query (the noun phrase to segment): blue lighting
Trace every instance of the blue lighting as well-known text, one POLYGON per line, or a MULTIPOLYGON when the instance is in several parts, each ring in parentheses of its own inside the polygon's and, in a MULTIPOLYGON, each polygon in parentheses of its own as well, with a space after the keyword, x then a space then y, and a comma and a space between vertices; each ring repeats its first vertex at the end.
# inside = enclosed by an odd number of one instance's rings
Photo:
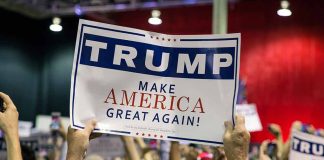
POLYGON ((152 7, 156 7, 157 6, 157 2, 145 2, 143 5, 143 7, 151 8, 152 7))
POLYGON ((185 0, 183 1, 187 4, 195 4, 196 2, 196 0, 185 0))
POLYGON ((74 9, 75 7, 75 14, 79 16, 83 15, 82 14, 82 10, 80 6, 81 5, 75 5, 74 9))
POLYGON ((121 10, 126 9, 127 6, 124 4, 116 4, 115 7, 117 10, 121 10))

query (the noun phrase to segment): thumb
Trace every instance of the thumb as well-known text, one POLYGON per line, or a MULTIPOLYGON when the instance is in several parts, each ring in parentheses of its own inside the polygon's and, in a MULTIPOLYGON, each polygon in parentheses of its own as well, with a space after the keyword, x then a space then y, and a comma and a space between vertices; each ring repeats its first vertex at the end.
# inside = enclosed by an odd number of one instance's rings
POLYGON ((84 130, 85 130, 87 134, 88 132, 88 135, 90 135, 94 129, 96 125, 97 121, 96 123, 96 120, 93 119, 87 122, 84 130))
POLYGON ((267 147, 270 142, 270 140, 264 140, 260 146, 260 153, 264 154, 267 150, 267 147))
POLYGON ((0 97, 3 101, 4 105, 5 103, 4 107, 13 106, 15 105, 10 105, 14 103, 13 102, 10 97, 6 94, 2 92, 0 92, 0 97))
POLYGON ((242 126, 246 125, 245 124, 245 117, 241 115, 236 115, 235 117, 235 121, 237 125, 242 126))
POLYGON ((225 135, 227 133, 231 133, 233 129, 233 125, 231 121, 225 121, 224 126, 225 124, 225 135))

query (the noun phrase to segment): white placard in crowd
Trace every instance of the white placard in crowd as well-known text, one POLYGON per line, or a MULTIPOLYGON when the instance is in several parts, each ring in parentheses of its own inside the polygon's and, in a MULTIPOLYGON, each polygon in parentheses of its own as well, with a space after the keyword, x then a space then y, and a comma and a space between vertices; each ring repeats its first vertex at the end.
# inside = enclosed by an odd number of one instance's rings
MULTIPOLYGON (((52 122, 52 116, 46 115, 37 115, 36 118, 36 124, 35 126, 38 131, 45 132, 50 132, 50 125, 52 122)), ((67 129, 70 123, 70 121, 69 117, 62 117, 61 115, 60 120, 62 123, 64 128, 67 129)))
POLYGON ((90 143, 89 147, 87 151, 87 157, 96 156, 94 155, 99 156, 103 159, 108 160, 113 160, 118 157, 124 157, 125 155, 125 150, 123 141, 122 141, 120 136, 108 136, 104 135, 104 136, 99 137, 90 141, 90 143))
POLYGON ((73 69, 71 79, 70 114, 72 128, 82 129, 88 120, 94 118, 98 121, 95 131, 106 133, 169 140, 187 141, 193 143, 200 143, 214 145, 223 145, 222 138, 224 131, 224 120, 233 120, 238 84, 239 59, 240 47, 240 34, 208 35, 195 35, 177 36, 154 33, 146 31, 83 20, 80 20, 75 50, 73 69))
POLYGON ((19 131, 19 137, 29 137, 31 135, 31 131, 33 124, 32 122, 28 121, 19 121, 18 125, 19 131))
POLYGON ((240 104, 236 105, 236 113, 245 117, 245 125, 248 131, 251 132, 262 131, 262 125, 257 111, 256 106, 255 104, 240 104))
POLYGON ((324 138, 322 137, 317 136, 300 132, 296 131, 294 131, 291 138, 291 146, 289 158, 291 160, 324 160, 324 138))

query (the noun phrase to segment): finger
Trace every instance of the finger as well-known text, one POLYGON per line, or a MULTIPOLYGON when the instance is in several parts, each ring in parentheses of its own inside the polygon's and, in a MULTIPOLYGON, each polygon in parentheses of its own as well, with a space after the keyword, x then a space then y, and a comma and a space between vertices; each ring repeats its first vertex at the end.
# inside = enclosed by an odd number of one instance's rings
POLYGON ((267 149, 267 147, 270 142, 270 140, 264 140, 261 145, 260 148, 261 153, 265 153, 267 149))
POLYGON ((324 129, 319 129, 319 135, 322 137, 324 137, 324 129))
POLYGON ((275 130, 275 124, 274 123, 270 123, 268 127, 268 129, 271 131, 269 132, 274 132, 275 130))
POLYGON ((299 121, 294 121, 291 127, 291 130, 294 130, 301 131, 302 127, 302 123, 299 121))
POLYGON ((228 133, 232 132, 233 128, 233 125, 231 121, 226 121, 224 122, 225 128, 225 134, 228 133))
POLYGON ((93 119, 89 121, 86 123, 86 125, 84 129, 88 134, 90 137, 90 135, 94 129, 96 125, 96 121, 93 119))
POLYGON ((277 136, 276 137, 280 134, 281 134, 281 128, 278 124, 272 123, 270 124, 269 124, 268 128, 271 133, 275 135, 273 136, 277 136))
POLYGON ((74 132, 74 129, 70 127, 72 126, 70 125, 69 124, 68 130, 68 134, 74 132))
POLYGON ((3 110, 4 112, 7 107, 6 103, 4 101, 3 104, 3 110))
POLYGON ((270 142, 276 144, 279 142, 275 139, 274 139, 270 142))
POLYGON ((6 94, 2 92, 0 92, 0 96, 3 100, 7 107, 8 106, 10 105, 8 104, 13 104, 13 103, 10 97, 6 94))
POLYGON ((125 144, 126 143, 133 143, 133 138, 128 136, 121 136, 121 137, 125 144))
POLYGON ((236 115, 235 118, 236 125, 241 126, 245 126, 245 117, 241 115, 236 115))
POLYGON ((314 126, 312 125, 308 125, 307 128, 306 128, 308 133, 310 134, 314 134, 316 130, 314 126))
POLYGON ((90 140, 100 137, 104 134, 100 133, 91 133, 90 138, 90 140))

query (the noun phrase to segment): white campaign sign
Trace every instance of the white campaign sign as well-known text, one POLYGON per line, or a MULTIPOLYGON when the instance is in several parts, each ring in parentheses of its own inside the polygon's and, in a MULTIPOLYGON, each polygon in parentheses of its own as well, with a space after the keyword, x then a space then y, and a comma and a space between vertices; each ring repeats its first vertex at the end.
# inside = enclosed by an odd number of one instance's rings
POLYGON ((296 131, 294 131, 291 138, 291 146, 289 158, 291 160, 324 160, 324 138, 322 137, 317 136, 300 132, 296 131))
POLYGON ((223 145, 222 138, 224 131, 224 120, 233 120, 238 84, 239 59, 240 51, 240 34, 210 35, 168 35, 84 20, 80 20, 75 50, 73 70, 71 80, 70 115, 72 128, 82 129, 87 120, 94 118, 98 121, 95 131, 98 132, 158 139, 183 141, 214 145, 223 145))
POLYGON ((260 119, 257 111, 256 106, 255 104, 239 104, 237 105, 236 106, 236 113, 245 117, 245 125, 248 131, 251 132, 262 131, 262 127, 260 119))
POLYGON ((19 121, 18 125, 19 133, 19 137, 29 137, 31 135, 31 131, 33 124, 32 122, 28 121, 19 121))

